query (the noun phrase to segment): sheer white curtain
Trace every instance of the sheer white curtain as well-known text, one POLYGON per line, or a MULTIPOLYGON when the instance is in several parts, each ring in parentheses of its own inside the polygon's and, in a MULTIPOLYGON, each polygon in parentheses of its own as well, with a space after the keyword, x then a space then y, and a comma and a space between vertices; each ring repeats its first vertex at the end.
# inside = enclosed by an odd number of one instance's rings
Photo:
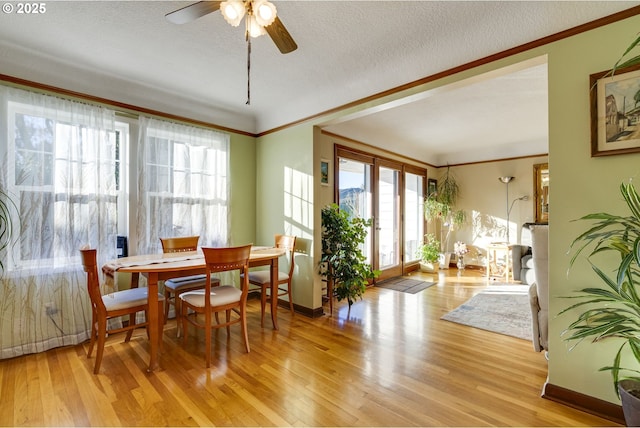
POLYGON ((224 246, 229 244, 229 135, 217 131, 144 117, 140 117, 140 127, 137 162, 138 179, 137 222, 137 252, 141 254, 161 252, 160 237, 196 235, 200 236, 199 246, 224 246))
POLYGON ((78 250, 83 244, 97 248, 100 261, 115 258, 115 243, 117 232, 117 181, 118 169, 114 111, 103 108, 46 95, 0 86, 0 129, 7 130, 0 135, 0 157, 3 161, 0 177, 0 187, 10 195, 16 206, 13 218, 17 236, 14 244, 0 254, 5 268, 0 280, 0 358, 7 358, 85 341, 90 328, 91 310, 86 288, 86 275, 82 270, 78 250))

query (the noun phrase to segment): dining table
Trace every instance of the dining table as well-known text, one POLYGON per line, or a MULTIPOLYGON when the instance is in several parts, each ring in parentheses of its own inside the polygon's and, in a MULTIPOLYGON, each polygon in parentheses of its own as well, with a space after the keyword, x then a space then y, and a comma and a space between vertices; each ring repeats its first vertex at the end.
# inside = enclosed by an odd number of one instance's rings
MULTIPOLYGON (((206 265, 202 250, 188 252, 153 254, 124 257, 106 262, 102 267, 103 273, 108 276, 113 276, 115 272, 131 274, 131 288, 137 287, 139 283, 139 278, 141 274, 147 279, 149 309, 147 314, 149 325, 150 359, 147 371, 152 372, 159 368, 159 355, 161 347, 162 335, 159 318, 164 315, 158 312, 158 282, 173 278, 201 274, 206 272, 206 265)), ((269 266, 271 275, 271 317, 274 330, 278 330, 277 315, 277 298, 272 297, 278 295, 277 291, 278 275, 278 258, 286 253, 285 248, 253 246, 251 250, 248 267, 269 266)))

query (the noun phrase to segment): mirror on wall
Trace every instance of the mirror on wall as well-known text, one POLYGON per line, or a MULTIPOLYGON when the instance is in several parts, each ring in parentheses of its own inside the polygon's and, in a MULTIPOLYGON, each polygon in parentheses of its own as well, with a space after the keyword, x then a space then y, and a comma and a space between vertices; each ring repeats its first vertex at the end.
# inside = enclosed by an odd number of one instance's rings
POLYGON ((534 164, 534 195, 535 223, 548 223, 549 197, 549 174, 548 163, 534 164))

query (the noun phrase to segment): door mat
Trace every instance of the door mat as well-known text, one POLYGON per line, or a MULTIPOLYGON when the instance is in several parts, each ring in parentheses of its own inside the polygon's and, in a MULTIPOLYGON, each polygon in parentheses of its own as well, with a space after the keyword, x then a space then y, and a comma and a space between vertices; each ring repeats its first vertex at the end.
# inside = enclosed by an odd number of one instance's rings
POLYGON ((376 287, 384 288, 407 293, 411 294, 415 294, 428 288, 436 284, 436 282, 429 282, 401 277, 398 277, 390 279, 377 283, 376 282, 376 287))
POLYGON ((457 308, 441 317, 441 319, 477 328, 527 340, 532 340, 532 319, 527 290, 527 286, 516 286, 502 285, 489 288, 474 296, 469 300, 457 308))

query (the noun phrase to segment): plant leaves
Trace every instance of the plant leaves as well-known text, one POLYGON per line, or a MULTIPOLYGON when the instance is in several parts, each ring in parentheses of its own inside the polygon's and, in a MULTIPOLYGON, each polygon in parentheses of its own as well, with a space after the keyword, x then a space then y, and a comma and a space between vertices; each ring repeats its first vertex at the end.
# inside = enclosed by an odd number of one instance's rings
MULTIPOLYGON (((570 248, 574 251, 568 266, 573 267, 579 255, 585 255, 601 286, 588 286, 576 291, 572 295, 563 297, 578 300, 559 312, 559 315, 573 314, 574 319, 561 334, 565 341, 575 342, 571 349, 586 340, 597 342, 612 338, 622 339, 622 343, 613 359, 613 364, 599 369, 611 372, 614 388, 617 394, 617 383, 631 373, 640 373, 634 369, 627 369, 620 366, 624 347, 628 344, 632 354, 637 362, 640 362, 640 300, 638 286, 640 278, 640 197, 632 183, 622 183, 619 188, 630 215, 624 216, 600 212, 586 215, 577 220, 590 222, 590 226, 572 241, 570 248), (612 277, 596 264, 602 254, 613 252, 618 256, 617 266, 606 269, 612 273, 612 277)), ((634 44, 640 43, 640 36, 634 44)))

